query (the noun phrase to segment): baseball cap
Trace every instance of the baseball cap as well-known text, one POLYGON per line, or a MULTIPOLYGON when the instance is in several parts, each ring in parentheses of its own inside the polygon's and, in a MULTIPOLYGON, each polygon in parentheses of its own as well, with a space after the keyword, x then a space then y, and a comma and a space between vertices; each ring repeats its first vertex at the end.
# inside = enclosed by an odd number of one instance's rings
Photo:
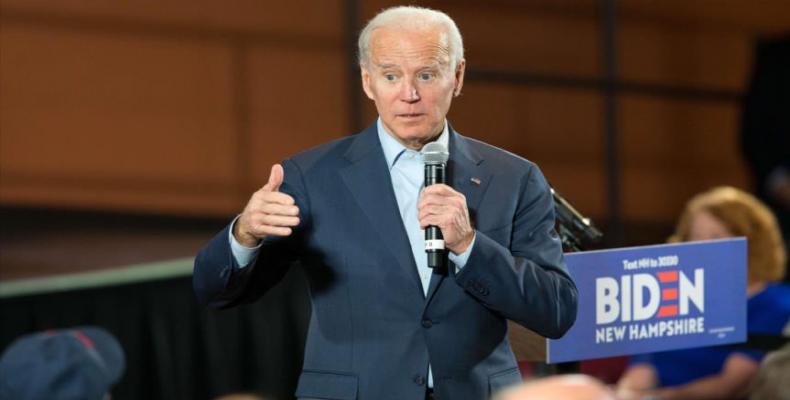
POLYGON ((0 400, 72 400, 101 400, 109 391, 110 387, 120 379, 125 367, 125 356, 119 343, 109 332, 97 327, 78 327, 71 329, 44 331, 23 336, 15 340, 5 351, 0 359, 0 400))

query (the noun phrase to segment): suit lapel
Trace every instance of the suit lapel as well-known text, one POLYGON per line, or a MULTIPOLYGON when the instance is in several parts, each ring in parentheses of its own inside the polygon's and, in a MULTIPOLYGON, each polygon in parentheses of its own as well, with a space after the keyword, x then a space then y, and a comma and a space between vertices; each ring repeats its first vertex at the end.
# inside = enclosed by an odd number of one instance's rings
MULTIPOLYGON (((492 175, 482 165, 484 160, 480 154, 472 147, 469 139, 462 136, 449 127, 450 135, 449 142, 448 179, 451 183, 451 187, 465 196, 474 229, 475 215, 484 194, 491 180, 492 175)), ((426 300, 425 307, 429 304, 447 274, 447 271, 433 271, 426 300)), ((450 261, 448 267, 455 268, 450 261)))
POLYGON ((381 240, 390 251, 405 274, 412 277, 413 285, 422 298, 423 291, 417 269, 413 259, 411 247, 400 214, 392 186, 392 182, 378 136, 375 123, 359 134, 345 155, 350 164, 339 171, 343 181, 360 207, 368 218, 372 227, 379 235, 381 240))
POLYGON ((471 140, 456 133, 451 129, 452 134, 450 138, 450 157, 448 162, 448 166, 452 187, 465 195, 473 226, 476 219, 476 213, 485 192, 492 179, 492 173, 484 167, 484 160, 482 157, 471 144, 471 140))

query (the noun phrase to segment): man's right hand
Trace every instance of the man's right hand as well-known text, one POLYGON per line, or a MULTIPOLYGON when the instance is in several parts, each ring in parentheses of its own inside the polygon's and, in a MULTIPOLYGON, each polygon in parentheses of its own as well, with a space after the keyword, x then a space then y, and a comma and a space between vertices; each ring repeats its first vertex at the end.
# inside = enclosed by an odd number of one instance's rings
POLYGON ((289 236, 292 232, 292 227, 299 225, 299 209, 294 200, 290 195, 278 191, 284 179, 284 170, 280 164, 274 164, 272 168, 268 182, 260 189, 253 194, 234 227, 234 236, 239 243, 247 247, 256 247, 266 236, 289 236))

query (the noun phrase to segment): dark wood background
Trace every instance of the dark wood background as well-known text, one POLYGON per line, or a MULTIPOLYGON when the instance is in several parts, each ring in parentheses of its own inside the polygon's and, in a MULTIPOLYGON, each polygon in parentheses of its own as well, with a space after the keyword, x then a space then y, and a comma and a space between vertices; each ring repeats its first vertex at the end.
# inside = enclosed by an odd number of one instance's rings
MULTIPOLYGON (((271 164, 307 147, 355 132, 374 120, 373 108, 360 90, 354 58, 356 33, 374 13, 396 2, 350 0, 232 1, 131 2, 31 0, 1 0, 0 5, 0 207, 106 211, 125 214, 226 219, 242 208, 251 192, 266 182, 271 164)), ((609 193, 606 170, 603 14, 598 0, 496 0, 492 1, 438 0, 418 3, 447 11, 457 22, 465 38, 468 76, 463 95, 455 101, 449 117, 458 130, 538 162, 550 182, 584 213, 603 223, 612 215, 610 196, 618 196, 622 221, 631 228, 623 239, 629 243, 662 240, 687 198, 716 184, 750 187, 738 146, 739 102, 749 76, 754 39, 790 28, 790 2, 783 0, 717 0, 675 1, 623 0, 616 2, 616 78, 618 191, 609 193)))

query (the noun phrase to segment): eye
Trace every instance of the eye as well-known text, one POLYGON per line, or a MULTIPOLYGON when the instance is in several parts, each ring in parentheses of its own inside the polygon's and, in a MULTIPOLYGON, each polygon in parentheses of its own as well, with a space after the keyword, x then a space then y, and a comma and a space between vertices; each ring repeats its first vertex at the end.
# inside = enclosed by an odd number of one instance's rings
POLYGON ((396 80, 398 78, 393 74, 389 73, 384 75, 384 79, 391 82, 396 80))
POLYGON ((425 81, 429 81, 434 78, 434 74, 430 72, 420 72, 418 76, 420 80, 425 81))

